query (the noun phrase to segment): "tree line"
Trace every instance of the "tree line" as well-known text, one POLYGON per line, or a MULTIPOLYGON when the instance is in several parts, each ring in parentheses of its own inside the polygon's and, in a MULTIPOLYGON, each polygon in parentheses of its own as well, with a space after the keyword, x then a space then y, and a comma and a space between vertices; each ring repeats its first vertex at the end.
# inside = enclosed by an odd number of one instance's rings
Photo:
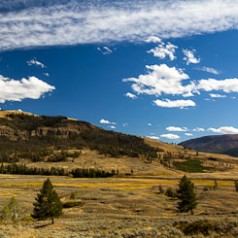
POLYGON ((36 175, 57 176, 70 176, 76 178, 101 178, 110 177, 115 175, 119 173, 114 170, 110 171, 110 172, 102 170, 90 168, 88 169, 82 168, 78 168, 70 170, 67 170, 63 168, 55 168, 57 167, 46 168, 28 167, 24 164, 15 164, 17 163, 9 164, 4 164, 2 163, 0 167, 0 174, 11 174, 32 175, 36 175))

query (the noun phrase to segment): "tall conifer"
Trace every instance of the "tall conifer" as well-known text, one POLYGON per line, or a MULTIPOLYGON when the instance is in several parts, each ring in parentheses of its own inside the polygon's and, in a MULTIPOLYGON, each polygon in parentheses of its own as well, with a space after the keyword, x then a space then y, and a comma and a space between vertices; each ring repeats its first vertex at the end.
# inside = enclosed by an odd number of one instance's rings
POLYGON ((54 218, 60 216, 62 213, 62 205, 59 198, 57 193, 53 190, 53 186, 49 178, 44 183, 40 192, 35 199, 37 201, 33 204, 34 208, 32 216, 35 219, 40 220, 44 220, 50 218, 51 218, 52 224, 54 223, 54 218))
POLYGON ((193 213, 193 209, 195 209, 197 205, 197 202, 194 184, 191 182, 192 181, 185 176, 180 180, 179 187, 179 188, 177 191, 177 198, 179 199, 178 206, 178 210, 181 212, 186 212, 191 211, 192 215, 193 213))

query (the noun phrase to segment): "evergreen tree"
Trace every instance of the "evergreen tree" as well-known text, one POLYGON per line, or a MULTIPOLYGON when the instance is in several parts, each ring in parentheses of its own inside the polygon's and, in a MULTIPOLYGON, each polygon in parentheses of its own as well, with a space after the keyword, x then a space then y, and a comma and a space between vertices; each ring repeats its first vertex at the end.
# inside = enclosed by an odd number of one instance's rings
POLYGON ((177 197, 180 201, 178 203, 178 208, 179 212, 186 212, 191 211, 192 215, 193 213, 193 209, 195 209, 197 205, 196 192, 195 194, 194 188, 194 184, 191 182, 192 181, 185 176, 180 180, 179 187, 179 188, 177 191, 177 197))
POLYGON ((62 205, 59 198, 57 193, 53 190, 53 186, 49 178, 44 182, 44 183, 40 192, 35 199, 37 201, 33 204, 34 206, 33 214, 31 216, 35 219, 40 220, 44 220, 48 218, 51 218, 52 224, 54 223, 54 217, 59 217, 62 213, 62 205))

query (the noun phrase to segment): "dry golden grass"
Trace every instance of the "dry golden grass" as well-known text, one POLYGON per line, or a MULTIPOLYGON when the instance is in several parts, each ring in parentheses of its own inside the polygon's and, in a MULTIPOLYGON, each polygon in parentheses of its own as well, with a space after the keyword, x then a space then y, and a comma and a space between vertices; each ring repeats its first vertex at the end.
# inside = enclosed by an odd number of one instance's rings
POLYGON ((43 228, 34 228, 45 224, 49 224, 49 221, 37 222, 26 221, 32 211, 34 199, 46 177, 38 176, 28 176, 0 175, 0 206, 14 195, 21 206, 22 216, 27 217, 16 225, 12 224, 4 225, 0 225, 0 237, 33 237, 37 238, 54 237, 83 237, 87 238, 94 237, 106 237, 110 238, 119 237, 181 237, 181 231, 173 227, 173 223, 182 220, 191 220, 211 219, 220 222, 227 218, 228 224, 238 211, 237 204, 237 194, 234 190, 234 185, 232 181, 218 180, 218 190, 203 191, 204 186, 214 186, 214 179, 206 179, 202 178, 193 180, 196 186, 199 203, 194 216, 187 214, 179 214, 176 210, 176 202, 159 193, 158 185, 160 185, 165 189, 169 187, 176 189, 179 178, 162 179, 158 178, 112 178, 90 179, 88 178, 78 179, 62 177, 49 177, 61 198, 64 202, 69 200, 71 193, 74 193, 75 199, 82 202, 81 206, 68 209, 64 209, 64 215, 56 220, 56 224, 42 227, 43 228))

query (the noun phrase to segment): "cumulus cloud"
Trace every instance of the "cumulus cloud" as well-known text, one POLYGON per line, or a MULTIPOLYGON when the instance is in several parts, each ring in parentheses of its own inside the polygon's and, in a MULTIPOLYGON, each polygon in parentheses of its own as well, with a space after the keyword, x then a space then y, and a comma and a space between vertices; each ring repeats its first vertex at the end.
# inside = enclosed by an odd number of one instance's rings
POLYGON ((187 65, 192 64, 196 64, 200 63, 200 59, 195 57, 195 50, 192 50, 184 49, 183 52, 185 56, 183 59, 185 60, 187 65))
POLYGON ((157 136, 148 136, 146 137, 154 140, 158 140, 161 139, 157 136))
POLYGON ((194 128, 192 131, 197 132, 204 132, 205 130, 206 129, 199 127, 194 128))
POLYGON ((34 58, 28 61, 27 62, 28 65, 31 66, 36 66, 42 68, 46 68, 46 66, 41 62, 34 58))
POLYGON ((21 101, 24 99, 38 99, 42 97, 45 94, 54 90, 55 88, 56 87, 50 85, 43 81, 33 76, 28 78, 29 79, 23 78, 21 80, 17 80, 4 77, 4 76, 0 75, 0 103, 4 103, 7 101, 21 101))
POLYGON ((162 94, 178 95, 182 95, 191 92, 194 88, 194 84, 192 83, 188 85, 182 85, 182 81, 189 79, 189 76, 180 69, 174 67, 170 67, 165 64, 159 65, 146 65, 147 73, 143 75, 139 75, 138 78, 129 78, 122 80, 125 82, 132 82, 132 89, 138 94, 144 94, 160 96, 162 94))
POLYGON ((137 97, 135 94, 128 92, 124 95, 127 97, 132 99, 136 99, 137 97))
POLYGON ((186 136, 193 136, 193 134, 191 133, 185 133, 186 136))
POLYGON ((116 123, 114 122, 112 122, 106 119, 102 119, 98 122, 100 122, 100 124, 112 125, 116 125, 116 123))
POLYGON ((112 128, 110 129, 116 129, 116 126, 112 125, 108 127, 112 128))
POLYGON ((148 53, 152 53, 154 57, 157 57, 161 59, 165 59, 167 56, 172 61, 176 58, 175 55, 175 51, 177 47, 177 46, 174 45, 170 43, 165 44, 164 42, 161 42, 158 46, 146 52, 148 53))
POLYGON ((183 132, 188 131, 188 128, 186 127, 182 127, 170 126, 166 128, 167 131, 174 132, 183 132))
POLYGON ((172 140, 175 140, 180 138, 181 137, 175 134, 163 134, 161 135, 160 136, 160 137, 172 140))
POLYGON ((226 98, 227 96, 226 95, 216 94, 210 94, 210 97, 215 98, 226 98))
POLYGON ((151 126, 152 126, 152 123, 149 123, 146 125, 151 126))
POLYGON ((104 55, 108 55, 113 53, 113 51, 108 47, 106 46, 102 46, 104 47, 96 47, 98 48, 96 49, 104 55))
POLYGON ((198 70, 199 70, 213 74, 217 75, 220 74, 220 70, 219 72, 217 69, 209 67, 203 66, 205 67, 198 68, 198 70))
POLYGON ((196 105, 196 103, 194 101, 190 100, 175 100, 173 101, 168 99, 162 100, 156 99, 158 100, 154 100, 154 104, 157 106, 167 108, 178 108, 183 109, 189 107, 195 107, 196 105))
POLYGON ((180 37, 197 34, 218 32, 230 29, 237 29, 238 21, 237 15, 238 11, 238 2, 231 0, 205 0, 195 1, 191 0, 183 1, 173 1, 151 0, 145 1, 141 0, 123 1, 107 1, 103 0, 93 1, 75 1, 71 0, 67 1, 39 1, 27 0, 21 1, 25 4, 19 4, 15 7, 17 0, 13 0, 9 6, 7 11, 0 11, 0 49, 3 50, 27 47, 58 45, 68 45, 92 43, 104 43, 112 41, 142 41, 151 35, 163 38, 180 37))
MULTIPOLYGON (((176 96, 189 97, 194 96, 194 94, 200 95, 202 91, 207 92, 222 92, 227 93, 238 92, 238 78, 226 79, 219 79, 219 80, 211 78, 207 79, 195 80, 191 80, 188 74, 187 74, 181 69, 174 67, 170 67, 164 63, 160 65, 146 65, 147 72, 138 76, 139 77, 134 77, 123 79, 123 82, 132 82, 131 87, 134 92, 138 95, 142 94, 151 95, 158 97, 164 95, 176 96)), ((178 108, 192 107, 197 106, 195 102, 191 100, 172 100, 168 99, 164 100, 158 99, 153 102, 158 106, 165 107, 180 107, 178 108)), ((215 93, 211 93, 210 96, 213 97, 221 97, 220 94, 215 93)))
POLYGON ((238 128, 237 128, 230 126, 222 126, 224 127, 214 128, 209 128, 206 130, 213 132, 223 134, 238 134, 238 128))

